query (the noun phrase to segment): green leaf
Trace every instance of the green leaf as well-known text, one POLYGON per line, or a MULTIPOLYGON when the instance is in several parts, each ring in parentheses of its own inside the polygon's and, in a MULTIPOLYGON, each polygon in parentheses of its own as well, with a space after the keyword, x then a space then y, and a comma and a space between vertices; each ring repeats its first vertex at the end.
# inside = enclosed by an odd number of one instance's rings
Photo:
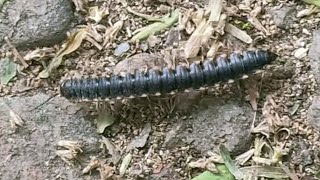
POLYGON ((216 165, 216 166, 219 172, 218 174, 210 172, 211 171, 206 171, 195 177, 191 180, 235 180, 234 176, 231 174, 226 166, 222 164, 221 164, 216 165))
POLYGON ((243 178, 243 174, 233 162, 229 153, 225 146, 222 143, 219 147, 219 152, 224 161, 225 164, 229 171, 234 175, 236 179, 241 179, 243 178))
POLYGON ((16 76, 17 68, 17 64, 16 64, 8 58, 5 58, 1 64, 3 65, 0 68, 0 83, 3 85, 7 85, 11 79, 15 77, 16 76))
POLYGON ((106 112, 100 111, 102 112, 99 112, 97 119, 97 131, 100 135, 101 134, 104 132, 105 128, 111 125, 115 122, 115 118, 108 113, 106 112))
POLYGON ((168 17, 166 16, 161 19, 163 21, 159 22, 156 22, 140 29, 138 30, 141 31, 131 38, 131 42, 134 42, 138 40, 142 40, 146 39, 151 35, 159 34, 162 31, 172 26, 177 22, 179 18, 179 14, 180 14, 178 10, 177 10, 173 12, 172 12, 170 17, 168 17))
POLYGON ((304 2, 318 6, 320 6, 320 0, 303 0, 304 2))

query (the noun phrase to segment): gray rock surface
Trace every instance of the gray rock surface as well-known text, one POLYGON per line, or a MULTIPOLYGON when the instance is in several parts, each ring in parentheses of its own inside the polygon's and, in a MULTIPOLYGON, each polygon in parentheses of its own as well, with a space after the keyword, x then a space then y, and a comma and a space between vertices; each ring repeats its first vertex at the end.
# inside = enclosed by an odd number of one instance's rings
POLYGON ((79 166, 71 168, 59 157, 55 155, 57 148, 56 143, 60 140, 70 140, 79 141, 84 144, 83 152, 81 160, 82 169, 87 165, 90 155, 99 155, 100 147, 99 139, 94 125, 91 121, 84 119, 85 113, 77 106, 68 102, 63 98, 59 97, 55 97, 51 99, 48 95, 40 93, 29 97, 24 97, 0 98, 0 172, 0 179, 55 179, 58 177, 64 179, 86 179, 80 174, 81 170, 79 166), (14 131, 10 127, 8 106, 19 116, 24 120, 25 124, 14 131))
POLYGON ((276 26, 283 29, 287 29, 291 26, 295 19, 295 7, 288 7, 284 6, 279 9, 273 9, 271 12, 271 13, 273 17, 274 22, 276 26))
POLYGON ((224 143, 229 150, 234 154, 239 154, 245 151, 249 148, 252 137, 250 133, 250 128, 253 117, 253 110, 247 103, 234 100, 233 101, 225 100, 221 98, 205 98, 200 103, 198 110, 191 114, 193 118, 178 122, 166 136, 165 143, 168 148, 172 148, 185 145, 190 144, 201 152, 204 153, 209 150, 216 150, 216 149, 220 143, 224 143))
POLYGON ((25 48, 37 46, 48 46, 53 45, 60 42, 66 38, 66 32, 71 28, 74 17, 71 0, 58 0, 54 1, 50 0, 10 0, 5 3, 2 9, 3 14, 0 17, 0 45, 4 44, 4 37, 7 35, 14 45, 19 48, 25 48))
POLYGON ((311 58, 311 67, 314 74, 318 83, 320 82, 320 48, 320 30, 315 30, 313 33, 313 37, 311 46, 309 50, 308 56, 311 58))
POLYGON ((312 103, 308 110, 307 118, 309 122, 312 126, 318 130, 320 130, 320 96, 315 96, 313 99, 312 103))

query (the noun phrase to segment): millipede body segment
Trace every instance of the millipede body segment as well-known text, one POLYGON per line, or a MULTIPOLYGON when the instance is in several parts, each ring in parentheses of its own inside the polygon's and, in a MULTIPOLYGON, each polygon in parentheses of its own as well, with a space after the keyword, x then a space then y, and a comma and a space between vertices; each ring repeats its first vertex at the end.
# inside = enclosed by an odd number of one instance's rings
POLYGON ((86 100, 101 99, 106 99, 122 97, 141 96, 148 94, 154 94, 159 93, 163 94, 170 93, 174 91, 183 91, 190 88, 198 89, 203 86, 211 86, 217 83, 231 79, 239 78, 244 75, 252 72, 272 62, 278 56, 271 52, 260 50, 255 51, 246 51, 241 54, 237 53, 232 53, 228 59, 219 56, 216 60, 206 60, 200 63, 192 63, 188 68, 181 65, 177 66, 175 69, 165 68, 160 71, 160 70, 151 69, 146 72, 136 71, 135 74, 127 73, 124 77, 117 75, 112 75, 109 77, 92 77, 76 79, 70 79, 66 80, 61 84, 60 89, 61 95, 69 99, 77 100, 88 99, 86 100))

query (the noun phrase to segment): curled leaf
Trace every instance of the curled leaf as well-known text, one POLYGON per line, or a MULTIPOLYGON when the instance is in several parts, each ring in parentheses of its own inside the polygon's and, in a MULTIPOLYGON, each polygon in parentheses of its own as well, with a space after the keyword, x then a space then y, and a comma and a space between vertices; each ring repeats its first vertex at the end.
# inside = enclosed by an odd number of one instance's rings
POLYGON ((113 116, 106 112, 101 111, 98 116, 97 119, 97 131, 100 135, 101 134, 104 132, 105 128, 106 128, 111 125, 115 122, 115 118, 113 116))
POLYGON ((61 64, 63 56, 71 53, 72 52, 73 52, 79 48, 83 40, 86 38, 87 34, 87 28, 85 28, 78 30, 78 32, 77 32, 71 36, 70 37, 68 41, 63 45, 63 47, 52 60, 47 68, 40 72, 39 77, 42 78, 48 78, 53 70, 55 69, 61 64))

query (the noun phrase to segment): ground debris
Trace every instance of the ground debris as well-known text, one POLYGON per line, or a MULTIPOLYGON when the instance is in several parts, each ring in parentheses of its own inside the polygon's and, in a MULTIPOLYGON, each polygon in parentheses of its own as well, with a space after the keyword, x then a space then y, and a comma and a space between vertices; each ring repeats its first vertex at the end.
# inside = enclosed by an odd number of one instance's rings
POLYGON ((135 148, 139 148, 144 147, 147 142, 147 140, 149 136, 152 129, 151 128, 151 124, 149 123, 147 123, 141 132, 139 136, 138 136, 127 146, 126 151, 127 152, 128 152, 135 148))

